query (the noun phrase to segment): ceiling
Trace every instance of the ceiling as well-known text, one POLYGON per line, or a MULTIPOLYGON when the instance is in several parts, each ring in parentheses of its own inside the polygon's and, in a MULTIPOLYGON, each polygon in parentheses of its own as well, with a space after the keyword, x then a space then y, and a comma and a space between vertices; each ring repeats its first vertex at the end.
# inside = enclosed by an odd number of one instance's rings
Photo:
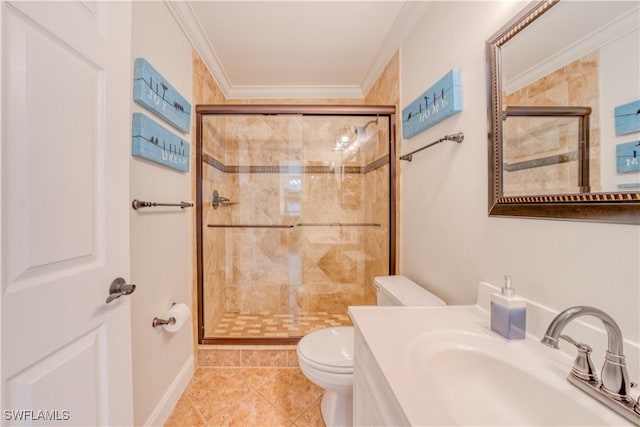
POLYGON ((363 98, 410 31, 427 9, 429 2, 400 0, 390 1, 216 1, 189 1, 169 0, 167 4, 185 33, 199 53, 227 98, 363 98))
POLYGON ((505 90, 509 93, 526 86, 565 65, 611 42, 637 28, 640 23, 640 6, 638 1, 609 1, 604 2, 583 2, 563 1, 555 5, 501 47, 502 68, 505 90))

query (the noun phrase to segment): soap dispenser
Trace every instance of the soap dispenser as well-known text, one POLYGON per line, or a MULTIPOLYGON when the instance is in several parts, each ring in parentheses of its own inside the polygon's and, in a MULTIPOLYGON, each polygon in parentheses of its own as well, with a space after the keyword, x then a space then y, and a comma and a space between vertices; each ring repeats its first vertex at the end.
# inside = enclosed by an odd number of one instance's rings
POLYGON ((515 289, 511 287, 511 276, 506 275, 504 285, 499 293, 494 293, 491 297, 491 330, 499 334, 508 339, 524 339, 526 331, 526 301, 520 297, 516 296, 515 289))

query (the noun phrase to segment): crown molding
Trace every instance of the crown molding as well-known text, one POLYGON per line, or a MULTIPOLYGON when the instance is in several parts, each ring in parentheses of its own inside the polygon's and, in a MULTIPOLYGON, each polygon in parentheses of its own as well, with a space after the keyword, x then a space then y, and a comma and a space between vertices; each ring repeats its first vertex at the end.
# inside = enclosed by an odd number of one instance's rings
POLYGON ((427 10, 431 3, 422 1, 406 1, 391 28, 381 47, 377 56, 360 85, 317 86, 311 85, 233 85, 227 75, 217 55, 191 6, 190 1, 174 0, 165 0, 165 3, 185 35, 206 65, 214 79, 227 99, 270 98, 350 98, 363 99, 407 36, 427 10))
POLYGON ((505 93, 512 93, 532 83, 577 59, 595 50, 599 49, 631 32, 640 28, 638 17, 639 7, 636 7, 628 13, 617 19, 608 23, 606 28, 600 28, 592 32, 584 37, 543 61, 537 64, 514 77, 510 81, 505 83, 504 87, 505 93))
POLYGON ((226 97, 233 87, 218 58, 216 53, 212 46, 192 8, 190 2, 177 0, 165 0, 165 3, 194 49, 198 52, 201 58, 209 70, 212 76, 226 97))
POLYGON ((228 91, 227 99, 278 98, 351 98, 360 99, 364 98, 364 94, 358 85, 329 86, 309 85, 235 85, 228 91))
POLYGON ((404 5, 390 29, 372 65, 362 81, 360 87, 363 94, 367 94, 397 50, 399 49, 406 38, 411 32, 430 6, 432 2, 416 1, 405 1, 404 5))

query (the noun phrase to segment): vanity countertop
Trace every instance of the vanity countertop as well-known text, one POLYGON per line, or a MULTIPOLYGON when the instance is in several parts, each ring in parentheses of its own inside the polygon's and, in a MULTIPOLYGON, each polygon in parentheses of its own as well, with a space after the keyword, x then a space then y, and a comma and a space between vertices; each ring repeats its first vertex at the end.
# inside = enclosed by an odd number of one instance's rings
MULTIPOLYGON (((491 331, 489 327, 489 313, 478 305, 436 307, 402 307, 354 306, 349 308, 349 313, 357 330, 366 343, 398 403, 411 425, 452 425, 469 423, 474 424, 489 422, 496 425, 527 425, 542 423, 538 418, 527 418, 527 401, 536 400, 541 391, 550 388, 557 397, 570 396, 564 407, 570 414, 565 420, 557 419, 557 410, 550 408, 550 425, 576 424, 570 413, 581 412, 580 419, 592 420, 593 425, 629 425, 629 423, 568 383, 566 379, 574 359, 563 352, 544 347, 535 336, 528 334, 526 339, 509 341, 491 331), (477 361, 488 361, 487 367, 501 374, 503 365, 512 366, 494 381, 486 375, 481 378, 474 378, 473 367, 464 370, 463 378, 455 378, 457 370, 449 361, 441 362, 449 376, 436 375, 426 367, 426 360, 434 361, 438 352, 453 360, 461 354, 479 354, 477 361), (517 377, 521 372, 525 383, 531 378, 531 387, 507 384, 513 372, 517 377), (495 401, 502 399, 507 391, 518 398, 518 402, 495 401), (581 413, 583 406, 595 414, 595 419, 581 413), (502 383, 517 390, 516 394, 501 387, 502 383), (435 414, 434 407, 438 408, 440 414, 435 414), (485 413, 478 416, 478 408, 485 413), (526 402, 518 409, 520 401, 526 402), (473 404, 464 405, 465 400, 473 404), (446 386, 438 387, 444 381, 446 386)), ((484 369, 479 363, 477 369, 484 369)))

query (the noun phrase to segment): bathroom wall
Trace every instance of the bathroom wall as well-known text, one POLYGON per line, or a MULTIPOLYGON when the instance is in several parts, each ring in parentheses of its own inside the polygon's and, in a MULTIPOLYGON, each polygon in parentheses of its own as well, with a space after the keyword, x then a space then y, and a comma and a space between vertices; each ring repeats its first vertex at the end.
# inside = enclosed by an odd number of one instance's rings
MULTIPOLYGON (((510 117, 502 123, 505 137, 503 160, 507 164, 531 161, 550 156, 570 154, 575 156, 572 161, 539 167, 532 167, 504 172, 503 195, 510 196, 541 194, 580 193, 578 160, 579 122, 577 118, 557 117, 510 117)), ((589 180, 592 192, 601 191, 600 132, 599 57, 598 51, 594 51, 507 95, 503 105, 508 106, 578 106, 591 108, 589 138, 589 180)))
POLYGON ((520 2, 435 2, 404 43, 401 52, 401 99, 404 107, 452 68, 460 68, 462 77, 463 111, 403 142, 402 152, 411 151, 452 132, 464 132, 465 140, 460 144, 450 142, 437 145, 415 156, 413 162, 403 165, 402 231, 403 273, 432 291, 451 304, 469 304, 475 302, 478 284, 481 280, 501 286, 504 274, 511 274, 518 292, 555 310, 561 310, 573 305, 592 305, 609 313, 617 320, 628 339, 639 343, 640 268, 640 226, 533 219, 488 217, 487 184, 487 73, 484 42, 526 4, 520 2))
MULTIPOLYGON (((618 106, 626 104, 640 98, 640 80, 637 67, 619 67, 621 63, 640 64, 640 49, 638 49, 638 40, 640 40, 640 28, 637 28, 624 36, 600 49, 600 79, 602 86, 600 107, 603 112, 612 111, 618 106)), ((616 150, 604 150, 601 154, 602 176, 603 188, 609 191, 614 191, 620 185, 634 183, 640 185, 640 171, 617 173, 616 166, 616 150)), ((612 144, 626 143, 640 140, 640 130, 634 133, 619 136, 615 135, 615 114, 602 114, 602 135, 608 135, 612 144)))
MULTIPOLYGON (((192 209, 161 208, 132 211, 130 216, 131 280, 138 286, 131 298, 132 316, 134 417, 135 425, 157 425, 163 423, 183 391, 193 372, 193 337, 191 327, 184 327, 173 335, 160 328, 151 328, 153 317, 164 315, 173 302, 191 303, 191 275, 192 209)), ((192 104, 191 46, 178 27, 164 2, 133 2, 132 60, 139 57, 145 58, 192 104)), ((130 163, 130 197, 151 201, 174 202, 191 200, 191 175, 131 156, 130 163)), ((190 134, 183 134, 132 101, 132 111, 145 113, 166 128, 190 141, 190 134)), ((193 157, 193 144, 190 151, 193 157)))

